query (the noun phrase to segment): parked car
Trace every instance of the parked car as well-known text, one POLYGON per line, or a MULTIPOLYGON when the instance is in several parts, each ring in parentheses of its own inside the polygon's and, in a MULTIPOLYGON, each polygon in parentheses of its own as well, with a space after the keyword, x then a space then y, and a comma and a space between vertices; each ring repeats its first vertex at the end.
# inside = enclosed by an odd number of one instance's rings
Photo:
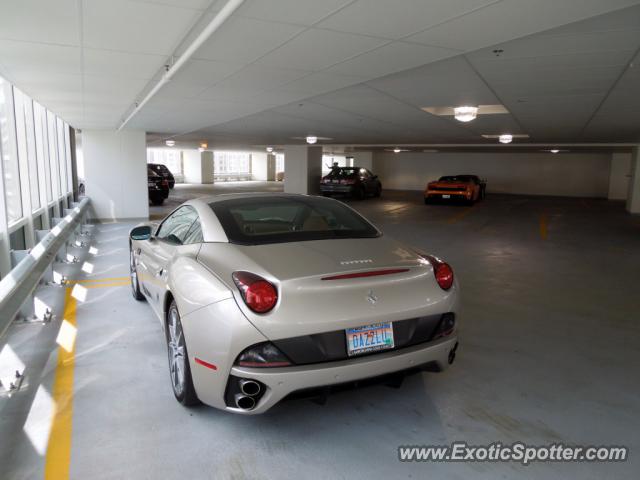
POLYGON ((486 182, 475 175, 457 175, 453 176, 442 176, 439 180, 428 183, 424 193, 424 198, 425 204, 429 203, 435 200, 441 200, 450 201, 454 200, 463 201, 471 204, 477 201, 485 198, 486 182))
POLYGON ((174 176, 167 166, 160 164, 155 164, 151 163, 147 165, 152 169, 153 169, 155 173, 167 179, 168 183, 170 189, 173 189, 175 185, 175 180, 174 176))
POLYGON ((345 204, 334 199, 292 194, 247 193, 202 197, 184 203, 158 225, 144 223, 130 231, 130 265, 132 294, 136 300, 147 300, 164 328, 168 351, 170 379, 176 400, 184 405, 202 403, 235 413, 256 414, 265 412, 290 394, 319 389, 324 393, 332 385, 356 382, 390 374, 404 374, 407 369, 440 371, 453 362, 457 347, 458 285, 450 266, 436 257, 405 246, 387 236, 345 204))
POLYGON ((382 190, 382 185, 378 177, 365 168, 357 167, 333 167, 330 173, 322 178, 320 186, 320 190, 323 195, 328 196, 338 193, 341 194, 347 194, 363 200, 367 195, 372 195, 375 197, 380 197, 382 190))
POLYGON ((148 191, 149 199, 153 205, 162 205, 164 201, 169 195, 169 184, 167 179, 157 173, 149 166, 147 170, 148 182, 148 191))

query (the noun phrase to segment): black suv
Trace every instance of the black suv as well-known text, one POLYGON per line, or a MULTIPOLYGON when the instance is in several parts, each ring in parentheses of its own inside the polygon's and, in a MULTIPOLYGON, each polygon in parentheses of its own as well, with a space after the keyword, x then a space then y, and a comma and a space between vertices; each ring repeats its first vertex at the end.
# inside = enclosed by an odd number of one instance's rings
POLYGON ((148 191, 149 199, 153 205, 162 205, 164 201, 169 195, 169 183, 167 179, 155 172, 152 168, 148 167, 147 171, 148 177, 148 191))
POLYGON ((167 179, 169 188, 173 189, 175 185, 175 180, 173 175, 169 169, 165 165, 159 164, 155 164, 151 163, 147 165, 157 174, 167 179))

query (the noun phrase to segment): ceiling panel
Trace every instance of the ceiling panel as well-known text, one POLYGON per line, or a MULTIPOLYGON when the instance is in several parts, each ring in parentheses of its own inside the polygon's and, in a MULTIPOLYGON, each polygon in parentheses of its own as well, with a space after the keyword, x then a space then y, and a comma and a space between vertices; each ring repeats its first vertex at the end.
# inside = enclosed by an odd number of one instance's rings
POLYGON ((559 1, 555 0, 504 0, 448 22, 443 23, 411 36, 407 40, 432 45, 471 51, 538 32, 583 19, 640 3, 636 0, 570 0, 559 1))
POLYGON ((249 63, 269 52, 301 32, 303 27, 281 24, 276 24, 256 19, 252 19, 236 16, 232 16, 221 26, 195 54, 195 58, 224 61, 235 63, 249 63))
POLYGON ((237 15, 255 18, 269 21, 290 23, 309 26, 315 23, 344 6, 352 2, 352 0, 246 0, 238 10, 237 15))
POLYGON ((318 24, 319 27, 340 31, 396 39, 400 38, 464 14, 497 1, 493 0, 404 0, 400 3, 396 0, 359 0, 318 24))
POLYGON ((257 61, 259 65, 301 69, 312 71, 322 70, 332 65, 380 46, 387 42, 386 40, 370 37, 330 31, 312 28, 306 31, 284 45, 257 61))
POLYGON ((186 33, 201 15, 200 11, 153 3, 134 2, 127 0, 83 0, 84 29, 84 45, 88 47, 116 50, 128 52, 170 55, 186 33))
POLYGON ((117 77, 125 75, 129 77, 149 79, 155 71, 161 67, 167 58, 161 55, 143 54, 84 48, 83 53, 84 73, 90 75, 103 75, 117 77))
POLYGON ((80 47, 55 45, 9 40, 0 40, 0 64, 11 73, 26 75, 40 75, 43 69, 49 72, 75 74, 81 74, 80 47))
POLYGON ((0 38, 45 43, 53 43, 61 45, 79 45, 79 19, 76 0, 30 0, 8 1, 4 0, 0 6, 0 38))
MULTIPOLYGON (((269 93, 276 92, 288 92, 292 94, 301 94, 305 96, 313 96, 339 89, 351 85, 365 81, 366 77, 340 75, 329 73, 317 72, 305 76, 287 83, 280 87, 269 91, 269 93)), ((287 101, 278 103, 289 103, 287 101)))
POLYGON ((409 69, 459 54, 460 51, 401 42, 394 42, 340 63, 326 70, 326 72, 348 75, 360 75, 369 78, 374 78, 409 69))

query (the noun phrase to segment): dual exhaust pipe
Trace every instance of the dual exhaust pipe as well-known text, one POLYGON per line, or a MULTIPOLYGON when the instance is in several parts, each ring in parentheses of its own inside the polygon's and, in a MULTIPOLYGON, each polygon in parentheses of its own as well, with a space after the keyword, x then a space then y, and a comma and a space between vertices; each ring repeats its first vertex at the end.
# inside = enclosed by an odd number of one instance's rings
POLYGON ((239 382, 240 393, 235 394, 235 402, 237 407, 244 410, 250 410, 254 408, 256 404, 256 400, 255 398, 262 390, 260 383, 249 379, 240 379, 239 382))

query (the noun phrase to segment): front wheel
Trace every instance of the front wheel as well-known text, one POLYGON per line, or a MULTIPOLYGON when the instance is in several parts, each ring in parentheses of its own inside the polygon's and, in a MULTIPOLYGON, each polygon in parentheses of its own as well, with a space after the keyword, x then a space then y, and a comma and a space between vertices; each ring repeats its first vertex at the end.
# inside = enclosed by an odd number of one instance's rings
POLYGON ((132 292, 134 299, 141 301, 145 299, 145 298, 140 289, 139 281, 137 271, 137 267, 135 263, 135 258, 132 248, 130 251, 130 276, 132 292))
POLYGON ((166 334, 170 375, 173 391, 177 401, 185 406, 192 406, 200 403, 195 391, 191 375, 186 344, 185 341, 180 317, 176 303, 172 301, 168 313, 166 334))

